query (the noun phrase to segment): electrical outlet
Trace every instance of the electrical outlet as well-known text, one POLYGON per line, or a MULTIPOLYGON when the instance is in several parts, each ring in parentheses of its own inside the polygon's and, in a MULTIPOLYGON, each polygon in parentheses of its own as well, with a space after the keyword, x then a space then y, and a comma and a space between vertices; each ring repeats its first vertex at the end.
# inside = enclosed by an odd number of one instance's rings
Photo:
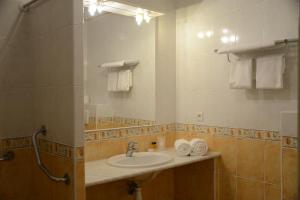
POLYGON ((197 122, 203 122, 204 120, 203 112, 198 112, 196 118, 197 116, 197 122))

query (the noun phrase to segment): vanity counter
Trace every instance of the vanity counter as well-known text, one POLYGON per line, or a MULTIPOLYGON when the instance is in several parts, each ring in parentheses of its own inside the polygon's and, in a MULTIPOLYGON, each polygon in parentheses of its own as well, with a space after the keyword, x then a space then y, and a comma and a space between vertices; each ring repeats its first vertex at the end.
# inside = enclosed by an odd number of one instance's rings
POLYGON ((85 162, 85 183, 86 187, 120 180, 137 176, 145 174, 164 170, 177 167, 194 163, 210 159, 216 158, 220 156, 220 152, 209 152, 204 156, 191 156, 181 157, 177 156, 175 150, 172 148, 161 152, 168 154, 174 158, 174 160, 166 164, 151 167, 141 168, 124 168, 114 167, 108 164, 107 163, 107 159, 85 162))

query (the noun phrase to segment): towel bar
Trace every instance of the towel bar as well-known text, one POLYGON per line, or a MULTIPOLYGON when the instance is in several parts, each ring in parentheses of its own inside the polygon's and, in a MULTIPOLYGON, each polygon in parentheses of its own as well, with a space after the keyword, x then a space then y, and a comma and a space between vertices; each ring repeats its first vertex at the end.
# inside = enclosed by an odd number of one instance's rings
POLYGON ((53 175, 52 174, 45 166, 42 162, 40 157, 39 148, 37 141, 38 136, 39 134, 46 135, 47 131, 45 127, 46 126, 43 126, 33 134, 32 139, 33 144, 36 158, 37 160, 38 165, 43 172, 47 175, 47 177, 54 181, 59 182, 63 182, 68 185, 69 183, 70 185, 70 178, 68 174, 66 174, 62 177, 57 177, 53 175))
POLYGON ((14 152, 10 151, 6 152, 1 156, 3 157, 0 157, 0 161, 9 161, 14 159, 14 152))

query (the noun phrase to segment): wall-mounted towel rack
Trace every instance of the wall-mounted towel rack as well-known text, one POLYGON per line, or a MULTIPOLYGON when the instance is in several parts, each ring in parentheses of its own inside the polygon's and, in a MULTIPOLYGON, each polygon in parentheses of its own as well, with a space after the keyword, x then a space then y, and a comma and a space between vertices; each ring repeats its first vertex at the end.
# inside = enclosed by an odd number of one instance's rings
POLYGON ((35 132, 32 137, 32 140, 34 148, 35 154, 37 161, 38 165, 43 172, 52 180, 58 182, 63 182, 66 184, 70 184, 70 178, 68 174, 66 174, 62 177, 57 177, 53 175, 52 174, 45 166, 42 162, 41 159, 39 151, 39 148, 37 140, 39 134, 46 135, 47 131, 45 127, 46 126, 43 126, 35 132))
POLYGON ((118 68, 127 67, 131 67, 135 66, 139 64, 139 60, 123 60, 119 61, 106 63, 104 63, 98 66, 98 67, 103 68, 109 69, 118 68))
POLYGON ((14 152, 10 151, 7 152, 6 152, 0 157, 0 161, 9 161, 14 159, 14 152))
POLYGON ((223 49, 215 49, 214 52, 220 54, 226 54, 227 56, 228 61, 230 62, 229 54, 233 54, 238 56, 241 55, 257 53, 264 52, 279 50, 284 49, 290 44, 295 43, 293 44, 297 44, 298 40, 299 39, 286 39, 282 40, 275 40, 273 44, 262 46, 252 46, 241 48, 223 49))
POLYGON ((20 4, 20 10, 24 12, 28 12, 30 8, 30 6, 31 6, 41 0, 32 0, 28 2, 23 4, 20 4))

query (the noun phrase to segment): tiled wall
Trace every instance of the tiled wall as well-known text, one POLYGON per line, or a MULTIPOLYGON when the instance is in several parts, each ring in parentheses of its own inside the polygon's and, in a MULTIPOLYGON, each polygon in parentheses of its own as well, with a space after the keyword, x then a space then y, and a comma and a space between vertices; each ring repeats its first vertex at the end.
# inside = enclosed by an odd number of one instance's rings
POLYGON ((166 147, 172 147, 175 136, 175 124, 169 124, 167 125, 163 125, 143 126, 136 128, 132 128, 107 130, 89 131, 85 133, 85 160, 88 161, 102 159, 107 157, 125 152, 129 141, 134 141, 138 142, 138 149, 145 152, 153 141, 157 141, 158 137, 164 135, 166 138, 166 147))
POLYGON ((274 131, 243 129, 216 127, 209 127, 190 124, 177 124, 177 137, 189 138, 198 137, 206 139, 211 151, 219 151, 222 155, 218 165, 218 189, 219 199, 254 200, 268 200, 266 199, 280 200, 282 194, 282 199, 287 200, 294 200, 298 199, 297 190, 297 151, 296 138, 292 138, 280 137, 279 133, 274 131))
MULTIPOLYGON (((176 96, 176 121, 180 123, 198 123, 197 113, 203 112, 203 124, 230 127, 240 127, 254 129, 279 130, 280 126, 280 111, 297 111, 298 86, 297 82, 298 56, 296 47, 290 47, 286 59, 286 67, 284 75, 284 88, 279 90, 241 89, 230 89, 229 82, 230 66, 234 63, 228 63, 227 56, 215 53, 215 49, 245 48, 253 46, 261 46, 271 44, 276 40, 287 38, 298 38, 298 32, 299 0, 253 0, 249 1, 243 0, 198 0, 182 1, 178 0, 178 5, 185 4, 176 10, 176 34, 177 38, 176 43, 176 96), (222 43, 221 39, 224 35, 223 29, 229 31, 228 36, 236 35, 240 38, 237 43, 222 43), (197 33, 212 31, 213 35, 209 37, 198 37, 197 33)), ((230 55, 232 61, 236 56, 230 55)))
POLYGON ((0 188, 0 199, 11 200, 56 200, 61 199, 63 200, 84 199, 85 190, 84 181, 83 148, 74 148, 71 146, 64 145, 45 140, 39 140, 42 161, 49 170, 52 173, 57 176, 64 176, 66 172, 71 178, 71 182, 68 186, 64 183, 57 183, 50 180, 40 169, 37 164, 30 137, 23 137, 25 138, 4 139, 0 141, 0 152, 13 151, 16 157, 11 161, 1 162, 0 169, 0 175, 1 179, 0 188))
POLYGON ((297 138, 281 137, 277 131, 260 130, 233 128, 217 127, 189 124, 176 124, 176 131, 173 123, 172 125, 154 126, 151 128, 140 128, 90 132, 85 135, 86 140, 85 153, 85 157, 87 161, 101 159, 117 154, 125 152, 128 141, 137 141, 140 145, 140 151, 146 151, 151 141, 155 141, 159 135, 165 135, 167 147, 172 147, 175 139, 182 138, 190 139, 195 137, 205 139, 208 143, 210 151, 218 151, 222 154, 221 158, 217 163, 217 199, 222 200, 278 200, 294 200, 299 199, 296 192, 297 184, 297 138))
POLYGON ((0 163, 0 199, 9 200, 78 199, 84 192, 83 175, 80 182, 74 174, 83 174, 83 157, 77 159, 75 152, 83 146, 83 111, 82 62, 82 37, 81 33, 82 25, 82 0, 59 0, 41 1, 28 12, 24 13, 19 11, 19 4, 26 0, 2 0, 0 4, 0 109, 0 151, 13 150, 16 156, 14 160, 0 163), (42 125, 46 125, 48 131, 46 140, 40 140, 43 161, 50 171, 60 176, 67 171, 73 178, 71 185, 66 186, 62 183, 56 183, 49 180, 36 165, 36 160, 33 153, 30 135, 42 125), (76 193, 75 188, 81 189, 81 193, 76 193))

